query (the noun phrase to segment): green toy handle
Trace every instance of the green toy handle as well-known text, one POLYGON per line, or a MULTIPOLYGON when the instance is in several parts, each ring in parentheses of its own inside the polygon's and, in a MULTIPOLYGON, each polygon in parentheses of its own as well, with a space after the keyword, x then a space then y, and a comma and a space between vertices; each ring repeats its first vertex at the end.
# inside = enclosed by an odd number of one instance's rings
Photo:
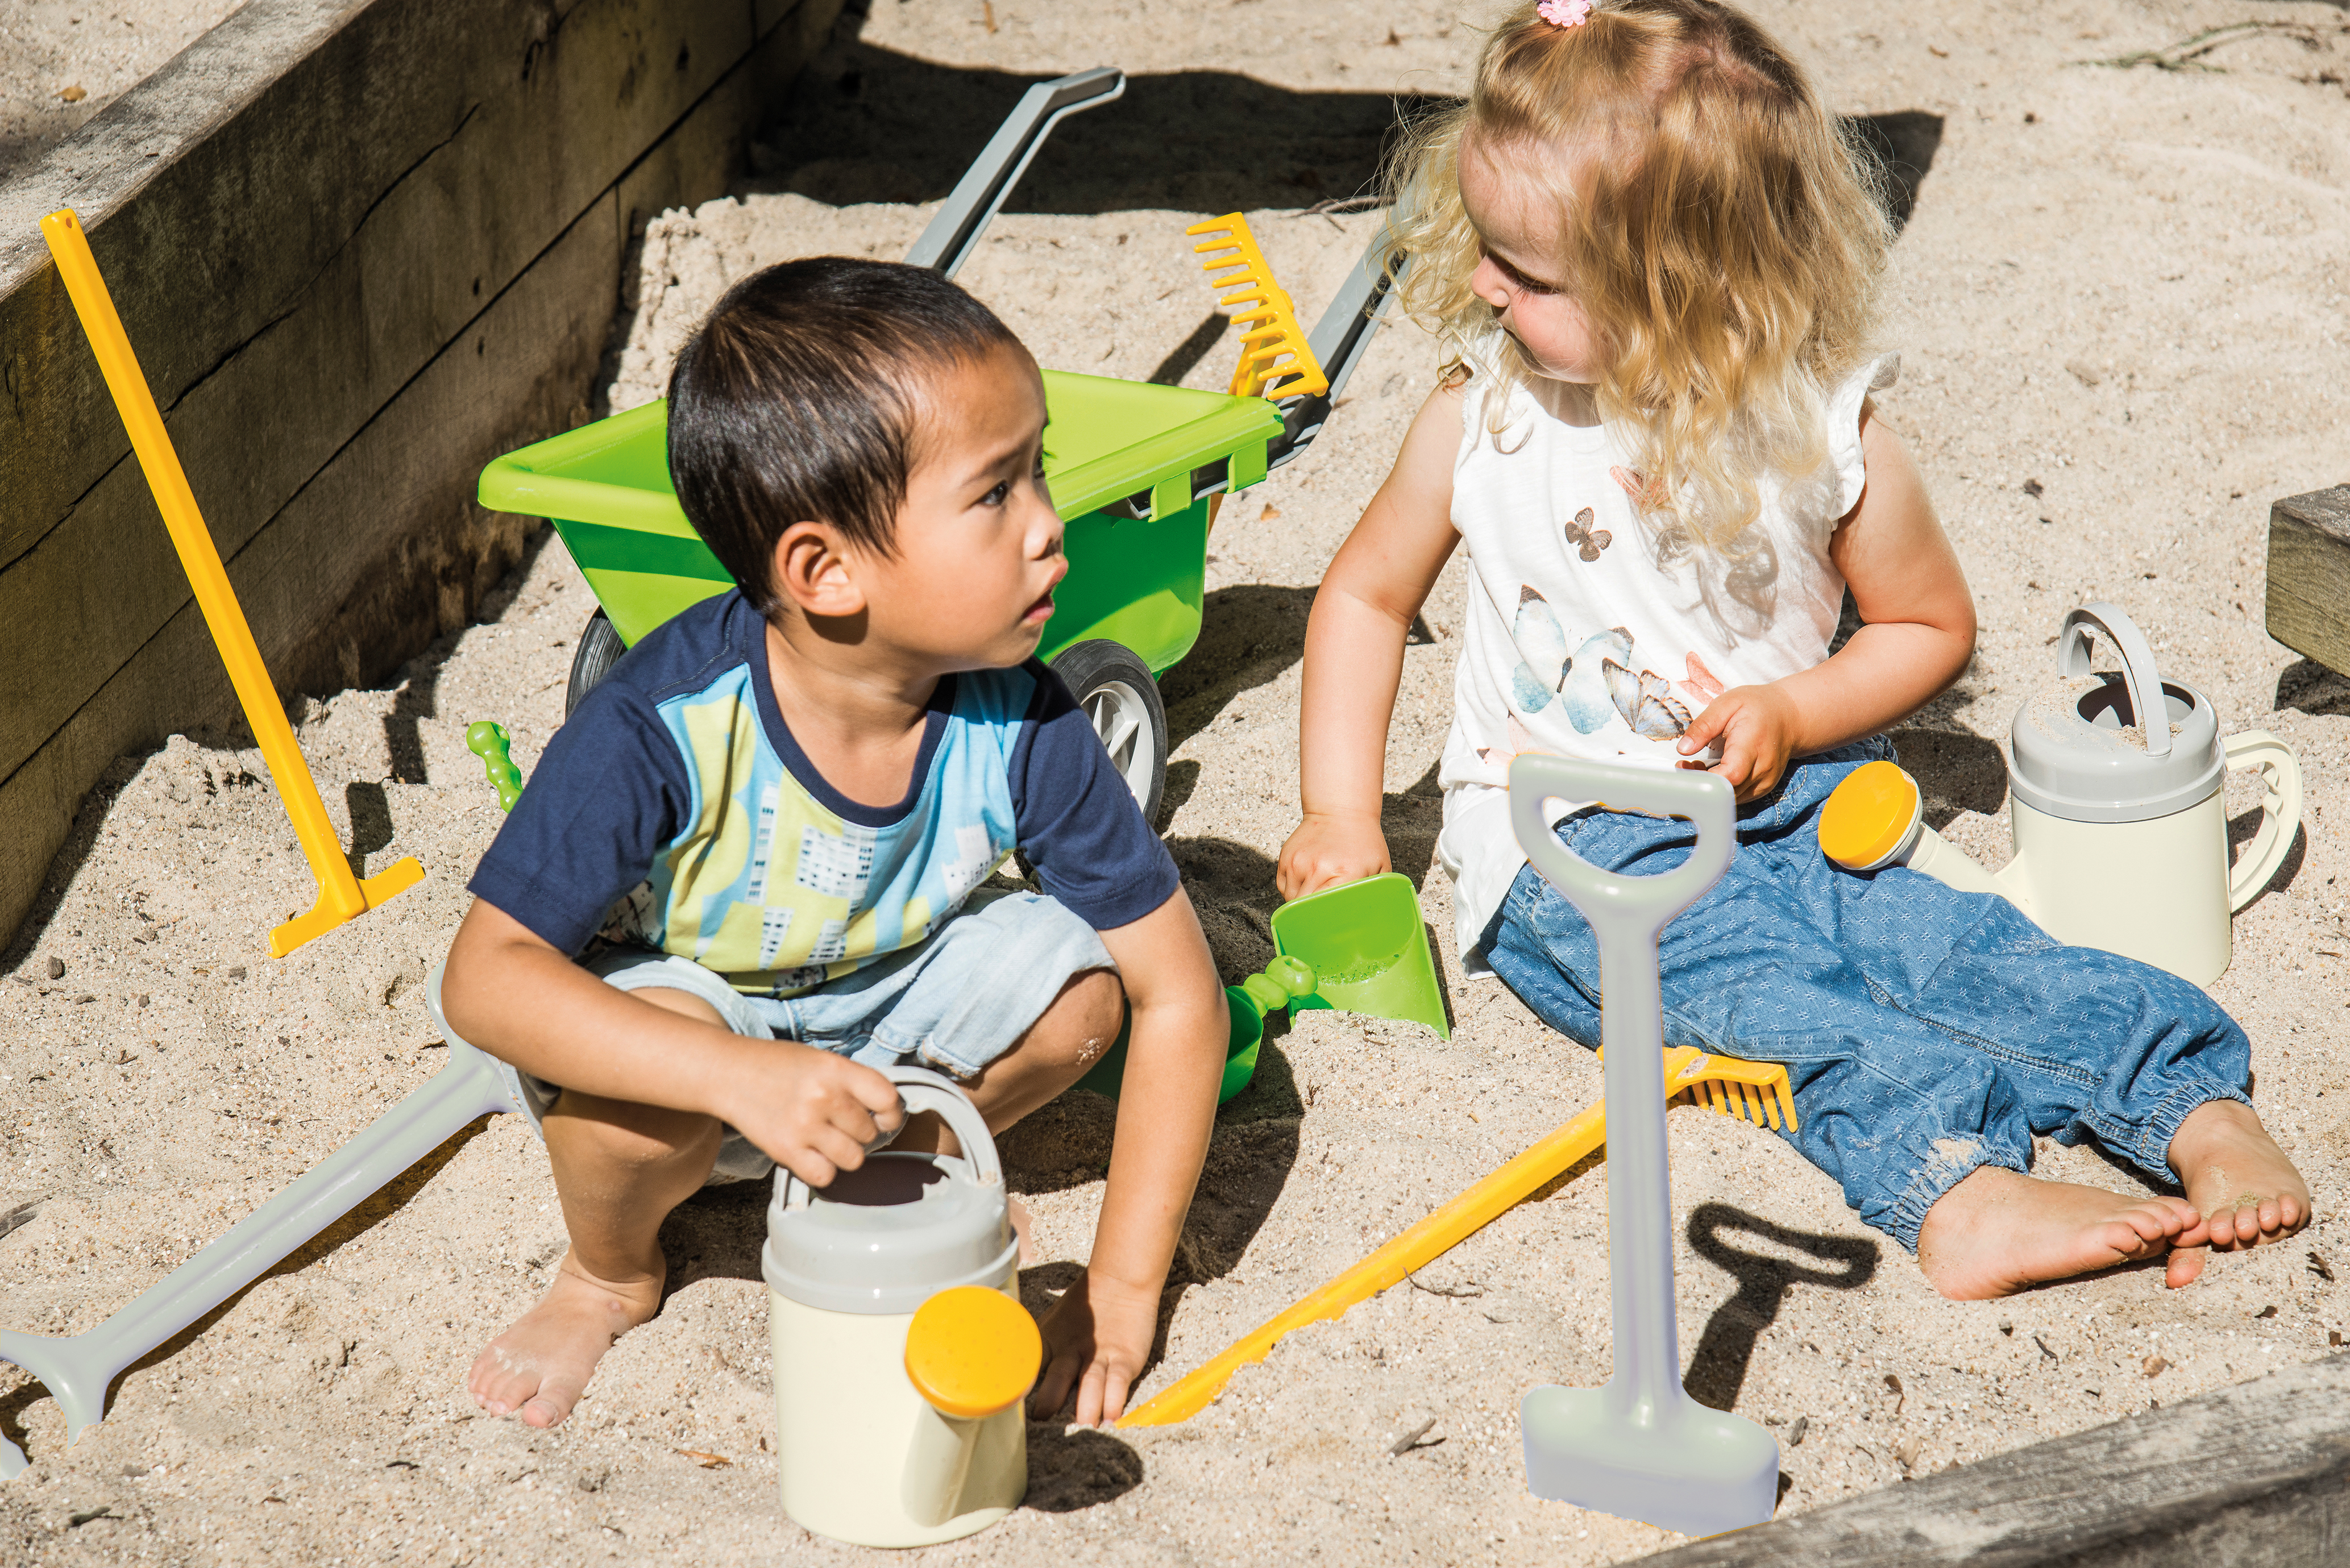
POLYGON ((466 748, 482 759, 489 783, 495 788, 502 810, 510 812, 523 790, 522 774, 510 756, 511 735, 503 726, 492 721, 480 721, 470 724, 465 733, 466 748))
POLYGON ((1294 957, 1277 957, 1264 971, 1249 977, 1235 989, 1261 1020, 1269 1012, 1283 1009, 1316 992, 1318 979, 1313 967, 1294 957))

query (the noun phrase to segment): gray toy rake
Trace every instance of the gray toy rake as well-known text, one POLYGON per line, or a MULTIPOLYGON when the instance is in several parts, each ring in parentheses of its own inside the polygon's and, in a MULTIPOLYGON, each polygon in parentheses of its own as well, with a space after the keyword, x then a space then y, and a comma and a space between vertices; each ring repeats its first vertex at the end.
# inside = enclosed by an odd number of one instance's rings
POLYGON ((1705 893, 1727 869, 1735 848, 1735 805, 1730 785, 1711 773, 1651 771, 1557 756, 1518 755, 1510 765, 1510 804, 1514 835, 1538 873, 1582 911, 1600 948, 1614 1376, 1601 1390, 1536 1386, 1522 1398, 1521 1419, 1529 1488, 1534 1493, 1696 1536, 1767 1521, 1775 1509, 1779 1455, 1775 1440, 1757 1423, 1697 1404, 1681 1386, 1676 1323, 1658 940, 1662 928, 1705 893), (1544 801, 1556 797, 1682 818, 1693 824, 1697 840, 1684 863, 1659 875, 1626 877, 1601 871, 1564 846, 1545 822, 1544 801))

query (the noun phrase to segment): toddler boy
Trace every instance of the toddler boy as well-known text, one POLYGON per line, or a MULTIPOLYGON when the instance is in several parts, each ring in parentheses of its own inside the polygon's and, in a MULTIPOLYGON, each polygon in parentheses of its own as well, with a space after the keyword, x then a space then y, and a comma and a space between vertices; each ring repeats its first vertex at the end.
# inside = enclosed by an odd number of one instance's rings
POLYGON ((768 268, 732 287, 679 359, 669 391, 670 469, 685 514, 739 585, 644 636, 561 728, 469 886, 476 897, 448 957, 441 999, 450 1026, 512 1066, 547 1148, 572 1246, 545 1299, 483 1350, 468 1385, 484 1409, 549 1428, 567 1416, 614 1337, 655 1314, 666 1271, 655 1237, 664 1215, 708 1180, 761 1178, 779 1163, 818 1188, 876 1147, 954 1148, 934 1116, 910 1126, 881 1065, 913 1062, 956 1077, 995 1130, 1056 1096, 1107 1049, 1130 1009, 1131 1036, 1107 1189, 1089 1267, 1048 1314, 1036 1408, 1091 1424, 1117 1417, 1154 1340, 1159 1298, 1210 1134, 1229 1024, 1211 959, 1174 866, 1062 683, 1034 657, 1066 562, 1041 463, 1047 409, 1034 360, 988 309, 927 269, 818 257, 768 268), (1044 893, 973 891, 1014 846, 1024 850, 1044 893))

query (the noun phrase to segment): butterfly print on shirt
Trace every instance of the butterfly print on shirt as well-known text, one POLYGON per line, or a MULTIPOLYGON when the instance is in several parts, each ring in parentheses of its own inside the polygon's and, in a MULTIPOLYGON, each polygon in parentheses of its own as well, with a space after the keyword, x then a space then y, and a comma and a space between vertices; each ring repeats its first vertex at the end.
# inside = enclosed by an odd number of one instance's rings
POLYGON ((1671 740, 1686 732, 1691 719, 1690 711, 1672 693, 1669 682, 1653 671, 1644 669, 1636 673, 1611 659, 1602 662, 1607 691, 1615 709, 1636 733, 1653 741, 1671 740))
POLYGON ((1513 640, 1522 658, 1513 672, 1511 698, 1516 708, 1529 714, 1539 712, 1550 703, 1564 680, 1568 661, 1566 633, 1543 594, 1530 586, 1522 586, 1519 604, 1512 629, 1513 640))
POLYGON ((1581 509, 1571 521, 1562 525, 1566 543, 1578 547, 1580 558, 1586 563, 1598 562, 1602 551, 1613 541, 1610 531, 1592 528, 1595 518, 1594 509, 1587 506, 1581 509))
POLYGON ((1714 676, 1697 653, 1693 651, 1686 656, 1685 675, 1682 684, 1702 701, 1710 702, 1713 698, 1720 696, 1724 689, 1721 681, 1714 676))

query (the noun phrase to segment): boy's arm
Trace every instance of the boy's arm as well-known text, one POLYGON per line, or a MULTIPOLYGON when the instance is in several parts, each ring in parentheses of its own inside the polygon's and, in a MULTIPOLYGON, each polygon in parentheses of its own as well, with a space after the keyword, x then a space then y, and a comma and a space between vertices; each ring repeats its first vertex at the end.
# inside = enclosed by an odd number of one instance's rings
POLYGON ((1808 755, 1882 731, 1923 705, 1962 673, 1975 647, 1976 623, 1972 597, 1953 549, 1939 523, 1919 472, 1898 435, 1864 404, 1860 431, 1867 477, 1859 502, 1838 524, 1829 555, 1846 580, 1865 625, 1835 655, 1814 668, 1769 684, 1736 688, 1715 699, 1693 722, 1678 748, 1686 757, 1723 738, 1723 760, 1713 769, 1735 787, 1740 801, 1754 799, 1777 786, 1791 755, 1808 755))
POLYGON ((1281 851, 1275 879, 1285 900, 1390 868, 1381 823, 1386 740, 1400 680, 1407 631, 1460 539, 1451 522, 1452 468, 1461 442, 1461 388, 1443 386, 1430 396, 1407 435, 1394 468, 1336 556, 1320 586, 1308 620, 1300 711, 1301 822, 1281 851))
POLYGON ((460 927, 442 973, 442 1004, 450 1025, 463 1039, 540 1078, 599 1097, 702 1113, 730 1122, 772 1158, 813 1186, 824 1186, 841 1169, 856 1169, 880 1131, 894 1131, 903 1119, 897 1093, 887 1078, 868 1067, 793 1041, 756 1041, 657 1006, 609 986, 495 906, 477 898, 460 927))
POLYGON ((1033 1405, 1042 1416, 1057 1411, 1076 1387, 1076 1420, 1089 1427, 1118 1417, 1154 1343, 1161 1293, 1204 1158, 1230 1037, 1229 1013, 1211 958, 1188 896, 1180 888, 1152 913, 1101 935, 1124 980, 1131 1023, 1107 1183, 1088 1267, 1048 1314, 1043 1328, 1048 1357, 1033 1405))

